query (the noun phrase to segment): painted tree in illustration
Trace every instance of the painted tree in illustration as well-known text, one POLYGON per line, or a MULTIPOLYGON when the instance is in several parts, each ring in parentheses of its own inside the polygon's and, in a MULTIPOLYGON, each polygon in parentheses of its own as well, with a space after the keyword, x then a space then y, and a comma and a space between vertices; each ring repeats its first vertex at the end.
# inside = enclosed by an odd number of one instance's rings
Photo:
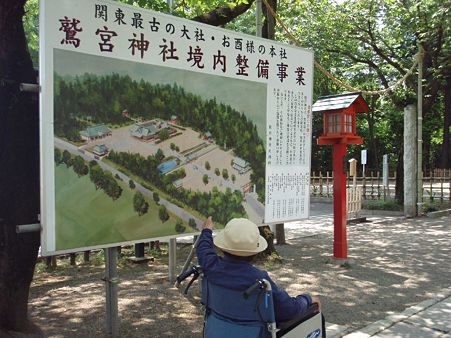
POLYGON ((134 211, 136 211, 137 212, 139 216, 141 216, 147 213, 149 208, 149 204, 148 203, 141 192, 137 191, 134 195, 133 200, 133 205, 134 211))

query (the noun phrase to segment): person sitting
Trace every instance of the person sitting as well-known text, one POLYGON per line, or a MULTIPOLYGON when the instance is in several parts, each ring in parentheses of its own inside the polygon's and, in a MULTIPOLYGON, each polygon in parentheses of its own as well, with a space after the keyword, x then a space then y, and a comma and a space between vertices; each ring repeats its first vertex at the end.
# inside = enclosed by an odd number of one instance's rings
MULTIPOLYGON (((251 264, 252 259, 267 248, 267 242, 260 234, 257 225, 245 218, 234 218, 227 223, 224 229, 213 238, 212 233, 214 226, 211 216, 205 222, 199 238, 196 251, 199 263, 205 275, 211 283, 238 291, 245 290, 257 280, 264 278, 270 282, 272 290, 276 323, 289 322, 289 325, 284 325, 287 329, 320 310, 320 303, 318 298, 305 293, 292 298, 285 290, 276 285, 267 272, 256 267, 251 264), (216 254, 214 244, 224 253, 223 258, 216 254)), ((325 334, 323 317, 323 336, 325 334)))

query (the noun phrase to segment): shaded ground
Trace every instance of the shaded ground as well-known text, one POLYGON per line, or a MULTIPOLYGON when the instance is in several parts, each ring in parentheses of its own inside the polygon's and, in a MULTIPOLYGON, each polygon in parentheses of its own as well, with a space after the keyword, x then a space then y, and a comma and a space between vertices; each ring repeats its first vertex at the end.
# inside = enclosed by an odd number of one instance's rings
MULTIPOLYGON (((386 222, 348 225, 348 255, 352 260, 350 265, 341 266, 330 259, 334 234, 326 229, 316 236, 291 238, 285 246, 277 246, 284 263, 265 263, 265 267, 276 281, 293 295, 300 292, 310 292, 320 296, 324 313, 328 322, 343 325, 356 329, 383 318, 389 313, 402 311, 407 307, 434 296, 438 292, 450 286, 451 274, 451 216, 435 219, 421 218, 408 220, 400 218, 386 222)), ((185 298, 167 280, 166 256, 162 256, 155 261, 144 265, 131 265, 127 263, 120 268, 119 301, 119 310, 121 321, 121 337, 201 337, 202 319, 197 307, 193 305, 185 298)), ((42 329, 47 337, 104 337, 104 316, 105 290, 102 280, 103 268, 90 264, 58 270, 53 272, 38 272, 31 287, 30 304, 30 316, 42 329)), ((180 266, 190 247, 186 246, 178 252, 180 266)))

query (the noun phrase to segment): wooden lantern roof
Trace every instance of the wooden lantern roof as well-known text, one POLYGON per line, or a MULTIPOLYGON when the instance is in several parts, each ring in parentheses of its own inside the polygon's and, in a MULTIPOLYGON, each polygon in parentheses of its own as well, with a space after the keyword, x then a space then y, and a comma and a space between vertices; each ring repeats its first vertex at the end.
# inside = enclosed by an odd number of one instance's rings
POLYGON ((313 104, 312 109, 313 112, 324 112, 323 127, 323 135, 318 138, 317 143, 320 144, 334 144, 338 143, 351 144, 362 144, 364 139, 356 134, 356 113, 368 112, 369 108, 365 101, 359 92, 356 93, 350 93, 335 95, 321 97, 313 104))
POLYGON ((313 104, 312 109, 313 112, 320 112, 350 108, 352 106, 355 108, 354 111, 359 113, 362 112, 368 112, 369 108, 362 96, 360 92, 354 93, 348 93, 321 97, 313 104))

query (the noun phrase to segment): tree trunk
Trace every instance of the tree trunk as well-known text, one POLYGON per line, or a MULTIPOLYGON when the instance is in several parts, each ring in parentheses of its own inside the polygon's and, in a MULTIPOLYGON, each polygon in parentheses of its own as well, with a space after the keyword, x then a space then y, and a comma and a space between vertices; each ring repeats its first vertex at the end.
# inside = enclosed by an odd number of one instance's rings
POLYGON ((451 167, 450 145, 451 141, 450 129, 451 125, 451 77, 448 77, 446 81, 445 90, 444 97, 445 95, 444 104, 444 121, 443 138, 440 168, 446 168, 450 169, 451 167))
POLYGON ((20 234, 15 233, 15 225, 38 223, 39 206, 39 109, 36 94, 19 91, 19 83, 36 83, 36 77, 26 43, 22 22, 25 0, 1 0, 0 5, 0 160, 1 165, 0 176, 0 296, 0 336, 8 336, 8 331, 13 331, 26 333, 39 332, 37 328, 28 321, 27 311, 29 288, 32 280, 37 257, 40 236, 39 232, 20 234))
MULTIPOLYGON (((263 23, 262 30, 262 37, 267 39, 274 40, 275 36, 275 19, 264 3, 262 3, 262 9, 265 19, 263 23)), ((277 0, 268 0, 268 3, 274 11, 275 12, 277 12, 277 0)))
POLYGON ((272 254, 273 253, 277 253, 274 246, 274 234, 271 230, 269 226, 265 225, 266 226, 261 226, 259 227, 260 235, 265 238, 268 244, 268 246, 263 253, 263 254, 268 256, 272 254))
POLYGON ((378 148, 376 144, 375 132, 374 131, 375 121, 374 116, 374 112, 370 112, 367 114, 368 130, 368 140, 365 140, 369 151, 368 151, 370 159, 369 163, 372 165, 369 167, 379 170, 380 161, 379 160, 379 152, 378 148))
POLYGON ((207 24, 214 26, 223 26, 248 10, 253 4, 254 0, 248 0, 247 3, 240 4, 233 7, 227 6, 219 7, 207 13, 202 14, 191 19, 191 20, 207 24))

